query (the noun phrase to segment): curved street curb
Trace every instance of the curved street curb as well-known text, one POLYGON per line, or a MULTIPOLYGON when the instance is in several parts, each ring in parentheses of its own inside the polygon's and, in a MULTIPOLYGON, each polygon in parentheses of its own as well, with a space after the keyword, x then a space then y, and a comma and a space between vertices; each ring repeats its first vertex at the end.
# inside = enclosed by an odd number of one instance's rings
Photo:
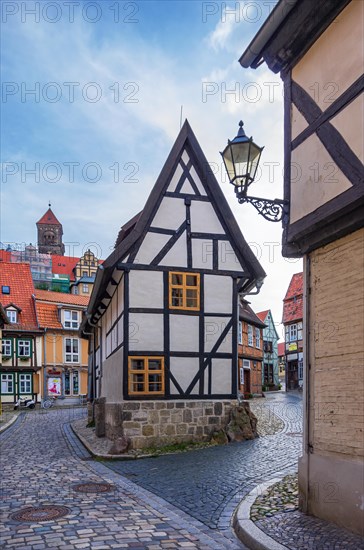
POLYGON ((2 426, 0 428, 0 433, 2 433, 7 430, 10 426, 15 423, 19 416, 18 414, 14 414, 12 418, 6 423, 2 426))
POLYGON ((238 538, 252 550, 287 550, 287 547, 282 545, 269 536, 256 526, 256 525, 250 518, 250 511, 257 497, 274 484, 284 479, 281 477, 272 479, 255 487, 242 501, 238 507, 233 519, 233 527, 238 538))

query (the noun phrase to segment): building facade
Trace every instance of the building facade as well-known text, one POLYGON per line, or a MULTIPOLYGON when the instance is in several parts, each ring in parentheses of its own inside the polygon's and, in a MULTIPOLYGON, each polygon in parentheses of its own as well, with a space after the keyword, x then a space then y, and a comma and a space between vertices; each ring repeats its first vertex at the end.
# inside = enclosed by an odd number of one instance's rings
POLYGON ((79 402, 79 396, 87 394, 88 349, 86 341, 79 336, 79 328, 88 303, 88 298, 57 292, 38 290, 35 293, 36 308, 39 325, 42 330, 40 363, 41 367, 40 380, 42 397, 53 396, 58 397, 58 404, 71 404, 79 402))
POLYGON ((363 501, 364 467, 363 429, 364 419, 362 401, 364 392, 363 343, 364 324, 363 269, 364 258, 363 111, 363 17, 364 3, 359 1, 339 0, 331 2, 304 0, 288 4, 281 0, 239 61, 245 67, 257 68, 264 60, 272 71, 281 73, 284 84, 284 130, 285 154, 284 197, 289 203, 283 238, 283 254, 288 257, 304 256, 303 292, 304 388, 304 452, 299 464, 299 486, 302 509, 308 513, 331 521, 363 535, 363 501))
POLYGON ((2 404, 13 404, 19 397, 32 398, 39 402, 41 396, 40 389, 40 376, 41 332, 38 325, 36 314, 34 296, 34 287, 29 264, 20 263, 0 262, 0 302, 8 318, 8 324, 4 325, 2 332, 0 376, 1 380, 1 398, 2 404))
POLYGON ((263 351, 263 332, 265 325, 254 312, 246 300, 240 300, 239 309, 238 343, 239 365, 239 393, 246 398, 256 395, 262 395, 262 373, 263 351))
POLYGON ((300 389, 303 387, 303 381, 304 377, 303 372, 303 272, 293 275, 283 302, 283 315, 282 322, 284 326, 285 334, 285 356, 286 374, 285 379, 286 387, 286 391, 300 389))
POLYGON ((265 274, 243 237, 203 153, 187 121, 181 130, 143 211, 121 229, 114 251, 99 269, 82 330, 86 333, 92 332, 90 339, 90 397, 96 399, 96 431, 111 437, 123 435, 131 438, 133 447, 140 447, 171 442, 208 438, 212 432, 227 424, 230 411, 238 396, 238 294, 250 291, 265 274))
POLYGON ((272 314, 270 310, 267 310, 257 313, 257 317, 265 324, 263 331, 263 350, 262 383, 263 387, 267 390, 277 388, 279 384, 278 352, 278 343, 279 337, 275 325, 272 314))

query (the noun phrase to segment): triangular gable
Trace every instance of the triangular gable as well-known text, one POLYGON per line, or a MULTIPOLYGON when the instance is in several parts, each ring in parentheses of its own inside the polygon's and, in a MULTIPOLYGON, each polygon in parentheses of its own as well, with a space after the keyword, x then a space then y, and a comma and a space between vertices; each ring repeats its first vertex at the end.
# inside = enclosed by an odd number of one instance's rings
POLYGON ((116 265, 118 261, 125 259, 132 247, 143 239, 157 212, 161 202, 168 191, 172 181, 176 182, 175 174, 177 169, 181 175, 182 165, 188 166, 192 162, 189 170, 198 176, 194 180, 199 182, 214 208, 220 223, 224 228, 225 232, 233 247, 239 261, 243 267, 248 280, 247 289, 253 286, 256 279, 265 277, 265 273, 244 238, 221 189, 195 136, 187 120, 186 120, 181 130, 142 212, 134 228, 128 236, 116 247, 114 251, 105 262, 105 267, 110 267, 116 265))
MULTIPOLYGON (((178 231, 183 230, 182 224, 185 220, 185 216, 178 217, 178 212, 173 212, 175 227, 172 232, 168 219, 167 222, 164 215, 158 217, 158 211, 163 201, 168 201, 170 194, 193 199, 195 195, 200 195, 199 200, 194 201, 194 205, 199 204, 200 215, 191 220, 198 228, 198 223, 203 224, 203 211, 211 204, 216 215, 215 232, 220 226, 224 231, 226 241, 221 253, 229 256, 232 247, 236 255, 237 260, 243 268, 244 274, 244 281, 239 291, 248 292, 253 288, 257 279, 263 279, 266 274, 244 238, 222 191, 196 138, 187 120, 186 120, 177 138, 154 186, 143 210, 129 233, 125 232, 122 239, 118 239, 116 248, 105 261, 96 279, 95 287, 90 302, 89 311, 93 311, 93 306, 98 302, 107 285, 107 280, 116 266, 122 262, 133 262, 139 248, 148 232, 153 229, 157 220, 159 229, 165 227, 164 235, 169 239, 178 231), (191 194, 191 186, 194 192, 191 194)), ((169 212, 167 207, 164 212, 169 212)))

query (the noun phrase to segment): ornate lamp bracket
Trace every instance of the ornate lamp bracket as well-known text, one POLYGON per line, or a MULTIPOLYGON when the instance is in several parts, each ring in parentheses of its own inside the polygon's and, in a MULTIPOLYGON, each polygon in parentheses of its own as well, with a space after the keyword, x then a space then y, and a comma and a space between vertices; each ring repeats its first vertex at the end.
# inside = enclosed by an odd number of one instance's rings
POLYGON ((278 222, 282 221, 285 226, 288 219, 288 206, 289 202, 287 200, 275 199, 267 199, 255 197, 248 197, 245 192, 240 191, 237 187, 235 191, 239 204, 247 203, 251 203, 258 212, 261 215, 268 221, 278 222))

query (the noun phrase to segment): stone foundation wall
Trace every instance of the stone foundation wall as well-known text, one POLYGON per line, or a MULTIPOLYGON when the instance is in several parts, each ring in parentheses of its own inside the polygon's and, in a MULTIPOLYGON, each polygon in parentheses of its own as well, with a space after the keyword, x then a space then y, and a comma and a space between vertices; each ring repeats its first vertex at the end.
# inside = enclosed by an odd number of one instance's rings
MULTIPOLYGON (((110 403, 102 404, 100 408, 105 407, 105 435, 110 439, 115 439, 124 435, 131 439, 131 448, 138 449, 154 446, 193 441, 206 441, 210 439, 212 433, 226 427, 229 421, 231 408, 237 404, 236 400, 226 401, 216 401, 212 400, 206 401, 187 401, 178 400, 169 402, 155 401, 132 401, 120 403, 110 403)), ((96 428, 101 415, 99 415, 97 409, 99 405, 95 404, 95 412, 96 428)))

